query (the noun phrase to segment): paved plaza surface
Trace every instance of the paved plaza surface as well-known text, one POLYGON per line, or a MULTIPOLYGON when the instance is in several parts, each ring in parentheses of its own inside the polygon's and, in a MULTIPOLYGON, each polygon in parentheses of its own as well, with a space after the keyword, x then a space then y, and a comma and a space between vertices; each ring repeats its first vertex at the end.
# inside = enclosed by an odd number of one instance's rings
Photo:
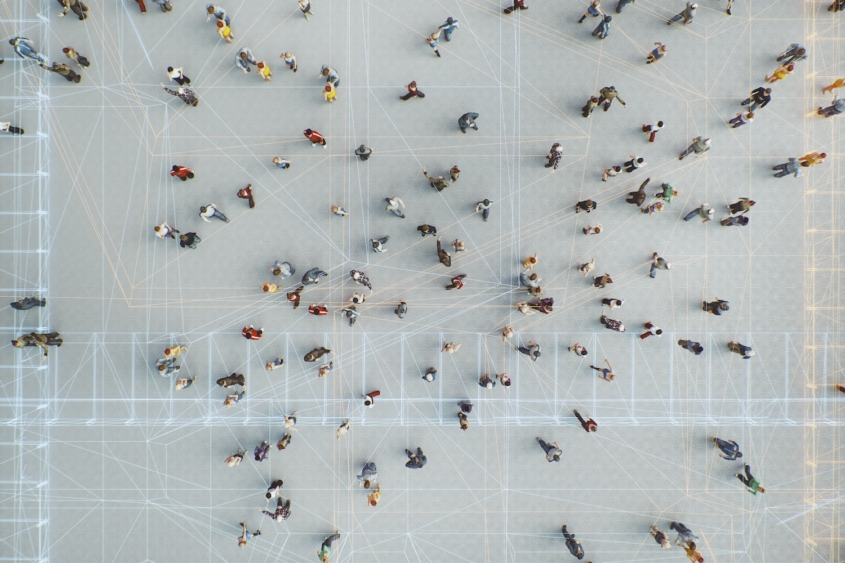
POLYGON ((842 562, 842 349, 842 116, 824 120, 813 112, 833 99, 820 89, 845 75, 842 16, 827 11, 828 1, 736 0, 728 17, 724 0, 702 0, 693 24, 666 26, 684 1, 637 0, 618 15, 611 0, 604 7, 614 18, 606 40, 591 37, 597 18, 577 24, 586 2, 527 0, 528 10, 505 15, 499 0, 316 0, 308 22, 293 1, 220 0, 232 19, 233 44, 219 39, 199 0, 176 0, 167 14, 150 1, 143 16, 134 0, 90 1, 90 18, 60 17, 56 0, 1 0, 0 11, 5 37, 28 36, 50 60, 65 61, 61 48, 70 44, 93 62, 77 85, 16 57, 5 40, 0 48, 0 109, 27 134, 0 138, 2 295, 9 302, 34 293, 48 298, 47 308, 1 313, 7 346, 0 348, 0 560, 74 562, 313 561, 324 537, 338 530, 332 562, 572 562, 559 529, 565 523, 581 542, 589 562, 684 561, 683 548, 662 551, 647 532, 680 520, 694 531, 706 562, 842 562), (773 99, 752 124, 733 130, 726 125, 793 41, 810 50, 791 76, 773 85, 773 99), (519 282, 522 260, 534 254, 553 313, 524 316, 513 305, 529 298, 519 282), (734 477, 743 463, 718 458, 712 436, 736 440, 767 493, 753 496, 734 477), (649 198, 669 181, 680 195, 651 217, 624 201, 647 177, 649 198), (193 387, 175 393, 175 379, 154 374, 156 361, 171 344, 186 344, 180 377, 197 377, 193 387), (279 524, 259 514, 267 484, 280 477, 292 506, 291 519, 279 524), (36 330, 61 332, 65 343, 42 362, 37 348, 14 349, 8 339, 36 330), (167 66, 183 67, 201 101, 195 109, 163 91, 167 66), (273 444, 283 435, 282 414, 297 412, 292 445, 257 464, 250 454, 263 439, 273 444), (773 178, 771 167, 818 149, 829 157, 797 178, 773 178), (354 479, 366 461, 377 463, 383 498, 372 508, 354 479), (312 266, 329 272, 294 311, 284 296, 312 266), (216 380, 234 372, 247 376, 245 399, 228 409, 216 380), (261 292, 274 260, 290 260, 297 272, 276 295, 261 292), (718 222, 740 196, 756 200, 747 228, 722 227, 718 222), (153 226, 163 222, 203 238, 194 251, 154 236, 153 226), (612 84, 626 103, 582 117, 585 100, 612 84), (271 83, 234 67, 241 46, 272 67, 271 83), (450 16, 461 22, 438 58, 423 40, 450 16), (625 299, 623 308, 604 312, 626 324, 626 333, 607 331, 599 322, 603 298, 625 299), (439 264, 433 236, 421 238, 415 227, 434 224, 452 254, 452 268, 439 264), (602 170, 633 156, 646 158, 646 168, 601 182, 602 170), (337 68, 341 81, 335 104, 322 100, 321 65, 337 68), (335 367, 325 379, 302 356, 323 345, 335 367), (456 164, 461 178, 442 193, 430 188, 421 171, 444 176, 456 164), (368 295, 352 328, 340 311, 354 290, 368 295), (712 149, 701 157, 676 158, 698 134, 712 138, 712 149), (404 449, 422 446, 429 462, 421 471, 406 470, 404 449), (514 380, 510 389, 478 387, 478 376, 505 372, 514 380), (537 436, 561 444, 562 462, 546 463, 537 436), (198 207, 213 202, 231 221, 204 223, 198 207), (716 209, 716 221, 682 220, 705 201, 716 209), (730 300, 730 311, 719 317, 701 311, 702 300, 730 300), (574 408, 598 421, 598 433, 586 435, 572 414, 574 408), (556 141, 564 148, 559 170, 544 168, 546 154, 556 141), (670 50, 658 64, 645 65, 645 55, 658 40, 670 50), (531 339, 543 347, 536 363, 513 349, 531 339), (406 220, 384 211, 384 197, 404 199, 406 220), (168 175, 174 163, 192 168, 197 176, 184 184, 168 175), (466 433, 459 428, 457 401, 474 402, 466 433), (460 134, 457 118, 477 111, 479 130, 460 134), (241 520, 263 533, 238 550, 241 520), (611 361, 617 380, 605 382, 589 366, 611 361), (348 277, 351 269, 363 270, 373 283, 372 295, 348 277), (727 350, 731 339, 755 348, 749 361, 727 350), (659 119, 667 124, 652 144, 641 128, 659 119), (374 254, 368 240, 389 234, 388 253, 374 254), (239 468, 222 463, 239 446, 249 452, 239 468), (637 338, 648 320, 663 328, 663 337, 637 338), (327 137, 325 150, 303 139, 307 127, 327 137), (654 251, 673 265, 648 277, 654 251), (675 344, 682 337, 703 343, 698 357, 675 344), (604 290, 592 287, 592 277, 608 272, 615 282, 604 290), (240 328, 264 327, 261 341, 244 341, 240 328), (413 79, 426 98, 399 100, 413 79), (474 206, 486 197, 494 202, 486 223, 474 206), (467 274, 463 290, 443 291, 455 274, 467 274), (286 70, 279 53, 295 53, 299 72, 286 70), (575 202, 592 198, 599 208, 575 215, 575 202), (367 163, 351 154, 363 142, 374 149, 367 163), (373 409, 363 407, 361 394, 381 390, 373 409), (250 183, 257 207, 234 195, 250 183), (311 303, 330 308, 324 319, 306 314, 311 303), (576 341, 589 349, 586 359, 567 351, 576 341), (410 307, 404 320, 392 313, 400 299, 410 307), (268 373, 263 364, 284 357, 286 366, 268 373), (454 355, 439 353, 446 341, 462 344, 454 355), (498 335, 506 324, 517 332, 509 344, 498 335), (597 269, 586 277, 577 268, 592 258, 597 269), (586 237, 581 229, 599 222, 604 232, 586 237), (349 435, 336 440, 335 429, 350 419, 349 435), (271 164, 276 155, 292 161, 287 171, 271 164), (333 203, 350 211, 343 219, 329 213, 333 203), (430 366, 439 370, 434 383, 420 378, 430 366), (466 253, 450 249, 455 238, 465 241, 466 253))

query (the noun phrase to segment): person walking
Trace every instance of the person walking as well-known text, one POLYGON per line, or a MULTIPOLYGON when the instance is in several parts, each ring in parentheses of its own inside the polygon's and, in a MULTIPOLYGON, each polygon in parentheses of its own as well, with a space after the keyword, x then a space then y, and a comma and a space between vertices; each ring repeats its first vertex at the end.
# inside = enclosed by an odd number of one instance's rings
POLYGON ((691 530, 682 523, 674 521, 670 523, 670 530, 676 531, 678 534, 675 544, 680 545, 684 542, 690 542, 698 540, 699 538, 693 534, 691 530))
POLYGON ((255 447, 254 452, 254 457, 255 461, 259 462, 263 462, 266 458, 270 450, 269 443, 265 440, 260 444, 255 447))
POLYGON ((318 283, 320 277, 327 277, 328 275, 326 272, 322 271, 319 267, 315 267, 306 272, 302 277, 301 282, 303 286, 313 285, 318 283))
POLYGON ((462 288, 464 284, 463 280, 466 276, 466 274, 462 274, 455 276, 450 279, 450 284, 444 287, 447 290, 458 289, 462 288))
POLYGON ((242 335, 245 339, 250 340, 256 341, 261 339, 263 335, 263 328, 255 329, 253 325, 249 325, 242 328, 242 335))
POLYGON ((694 152, 696 157, 696 158, 702 154, 710 150, 712 143, 711 139, 700 136, 694 138, 689 146, 678 158, 679 160, 683 160, 683 158, 694 152))
POLYGON ((329 103, 333 103, 336 98, 336 90, 333 85, 328 81, 323 92, 324 100, 329 103))
POLYGON ((644 323, 644 328, 645 332, 640 335, 640 339, 645 339, 651 336, 662 336, 663 331, 658 327, 651 321, 647 321, 649 322, 644 323))
POLYGON ((635 0, 618 0, 616 7, 616 13, 621 13, 624 6, 630 3, 634 3, 635 0))
POLYGON ((388 251, 386 245, 389 240, 389 235, 384 235, 386 236, 380 238, 374 239, 370 239, 373 250, 377 253, 383 253, 388 251))
POLYGON ((437 370, 433 367, 429 367, 425 373, 424 375, 423 373, 422 379, 429 382, 433 382, 436 378, 437 374, 437 370))
POLYGON ((478 131, 478 127, 475 120, 479 117, 479 114, 474 112, 469 112, 462 115, 458 120, 458 124, 460 129, 462 133, 466 134, 466 129, 471 128, 478 131))
POLYGON ((772 170, 777 170, 778 172, 774 174, 774 176, 780 178, 791 174, 798 178, 801 174, 799 159, 791 157, 787 163, 780 164, 773 167, 772 170))
POLYGON ((689 221, 697 216, 701 217, 703 223, 712 220, 715 214, 715 210, 710 207, 708 203, 704 203, 698 208, 693 210, 683 217, 685 221, 689 221))
POLYGON ((280 368, 286 364, 283 358, 276 357, 276 358, 269 360, 265 363, 265 367, 266 371, 273 371, 280 368))
POLYGON ((603 12, 600 5, 601 0, 591 0, 586 12, 582 16, 577 23, 582 23, 588 16, 597 17, 602 16, 603 12))
POLYGON ((468 430, 469 426, 468 419, 467 415, 463 412, 459 412, 458 414, 457 412, 457 417, 458 417, 461 430, 465 431, 468 430))
POLYGON ((336 70, 328 65, 322 65, 320 73, 318 74, 318 78, 325 78, 327 82, 329 82, 336 88, 340 86, 339 74, 336 70))
POLYGON ((201 238, 194 232, 189 232, 184 234, 180 235, 180 247, 185 248, 196 249, 196 245, 201 242, 201 238))
POLYGON ((451 41, 451 35, 459 26, 459 21, 452 17, 448 17, 444 24, 440 25, 438 29, 443 31, 444 38, 446 42, 451 41))
POLYGON ((739 458, 743 457, 743 455, 740 451, 739 445, 733 440, 723 440, 717 437, 713 437, 714 447, 720 449, 725 455, 720 455, 720 457, 729 461, 733 461, 739 458))
POLYGON ((274 294, 280 291, 282 287, 280 287, 275 284, 271 282, 265 282, 260 288, 266 293, 274 294))
POLYGON ((405 465, 406 468, 413 469, 419 469, 425 466, 427 462, 427 459, 420 447, 416 448, 416 453, 411 452, 409 449, 404 449, 409 461, 405 465))
POLYGON ((715 301, 711 302, 703 301, 702 304, 702 310, 707 312, 718 316, 730 309, 728 301, 722 300, 715 296, 715 301))
POLYGON ((191 85, 191 79, 184 75, 182 67, 175 68, 170 66, 167 69, 167 75, 169 79, 174 81, 180 86, 191 85))
POLYGON ((431 187, 436 189, 440 192, 449 187, 450 183, 443 176, 433 177, 428 174, 425 166, 422 170, 423 174, 429 182, 431 187))
POLYGON ((291 434, 285 433, 282 437, 277 443, 277 450, 281 451, 287 448, 291 442, 292 438, 291 434))
POLYGON ((276 260, 269 270, 273 276, 277 276, 281 279, 285 279, 291 276, 295 273, 294 267, 288 262, 280 262, 276 260))
POLYGON ((245 378, 243 374, 232 373, 231 375, 221 378, 216 381, 216 384, 221 387, 226 388, 232 387, 236 385, 245 386, 245 378))
POLYGON ((158 238, 164 239, 169 237, 176 240, 174 233, 180 233, 180 231, 172 228, 164 221, 162 224, 155 227, 154 228, 155 233, 158 238))
POLYGON ((253 532, 249 532, 245 522, 241 522, 242 530, 242 535, 238 539, 238 544, 239 548, 245 548, 248 540, 261 535, 260 529, 253 532))
POLYGON ((350 275, 351 279, 356 283, 364 286, 368 288, 372 295, 372 285, 370 281, 366 275, 362 272, 357 270, 351 270, 350 275))
POLYGON ((615 380, 615 374, 613 373, 613 369, 608 359, 605 359, 605 363, 607 364, 607 368, 601 368, 591 365, 590 367, 601 374, 600 377, 609 382, 615 380))
POLYGON ((0 122, 0 132, 8 132, 12 134, 17 134, 22 135, 25 133, 24 129, 12 125, 11 122, 0 122))
POLYGON ((437 233, 436 227, 427 224, 423 224, 418 226, 416 230, 422 234, 420 235, 424 238, 427 235, 435 236, 437 233))
POLYGON ((784 78, 793 72, 794 68, 794 64, 783 64, 778 67, 771 75, 766 77, 765 80, 768 83, 774 83, 784 78))
MULTIPOLYGON (((323 541, 320 549, 317 553, 321 563, 328 563, 332 550, 332 543, 341 537, 338 532, 326 537, 323 541)), ((301 5, 304 0, 300 0, 300 5, 301 5)), ((310 1, 309 3, 309 9, 310 7, 310 1)))
POLYGON ((265 82, 266 81, 271 81, 272 73, 271 69, 267 63, 263 61, 260 61, 256 64, 258 76, 263 78, 265 82))
POLYGON ((259 511, 277 522, 281 522, 288 519, 291 513, 290 506, 291 508, 291 502, 278 495, 276 508, 274 512, 270 512, 265 509, 259 509, 259 511))
POLYGON ((588 101, 582 109, 582 117, 586 118, 590 117, 593 111, 600 103, 600 98, 592 96, 588 100, 588 101))
POLYGON ((594 277, 593 287, 604 289, 609 284, 614 283, 610 275, 606 273, 601 276, 594 277))
POLYGON ((367 161, 370 157, 372 153, 372 149, 363 144, 354 151, 354 154, 359 157, 360 161, 367 161))
POLYGON ((52 66, 48 67, 44 65, 41 66, 46 70, 60 75, 70 82, 80 83, 82 78, 81 76, 71 69, 71 67, 63 63, 53 62, 52 66))
POLYGON ((578 355, 584 357, 588 355, 587 349, 576 342, 576 343, 569 347, 568 350, 574 352, 578 355))
POLYGON ((89 7, 79 0, 59 0, 60 4, 63 8, 62 12, 58 14, 58 17, 63 17, 67 15, 69 11, 73 11, 74 14, 78 16, 79 21, 85 20, 88 16, 87 12, 89 11, 89 7))
POLYGON ((23 335, 11 341, 12 345, 17 348, 31 347, 34 346, 41 348, 44 352, 41 360, 46 360, 48 356, 48 346, 61 346, 63 342, 58 332, 45 333, 31 332, 31 333, 23 335))
POLYGON ((199 216, 206 222, 211 222, 209 218, 213 217, 217 218, 227 223, 231 222, 225 215, 216 208, 216 204, 210 203, 205 206, 201 206, 199 216))
POLYGON ((832 4, 827 8, 827 11, 832 12, 845 11, 845 0, 833 0, 832 4))
POLYGON ((623 164, 626 173, 631 173, 647 165, 646 161, 642 158, 634 155, 630 155, 630 160, 623 164))
POLYGON ((547 462, 559 462, 562 454, 560 447, 557 442, 548 443, 543 440, 539 437, 535 437, 541 447, 545 451, 547 462))
POLYGON ((651 64, 657 62, 664 57, 668 49, 667 46, 660 42, 655 42, 654 45, 656 46, 651 52, 647 53, 646 58, 646 64, 651 64))
POLYGON ((506 14, 509 14, 518 9, 523 10, 528 9, 528 6, 525 6, 525 0, 513 0, 513 5, 506 8, 502 11, 506 14))
POLYGON ((312 363, 317 361, 326 354, 332 353, 332 350, 326 348, 321 346, 320 348, 316 348, 307 353, 304 357, 304 361, 312 363))
POLYGON ((553 170, 557 170, 558 167, 562 158, 562 153, 563 147, 558 143, 554 143, 551 148, 547 156, 547 163, 544 168, 553 168, 553 170))
POLYGON ((38 52, 33 43, 30 39, 21 36, 17 36, 9 40, 9 44, 13 46, 14 51, 20 58, 33 60, 43 67, 47 64, 48 58, 44 55, 38 52))
POLYGON ((573 410, 573 415, 577 418, 581 425, 584 429, 588 433, 597 431, 597 423, 593 419, 589 417, 585 420, 580 414, 577 410, 573 410))
POLYGON ((356 478, 359 488, 369 489, 377 483, 378 477, 377 468, 375 462, 368 462, 363 465, 362 472, 356 478))
POLYGON ((312 315, 319 316, 326 316, 328 313, 328 308, 325 306, 315 304, 311 304, 308 308, 308 313, 312 315))
POLYGON ((596 202, 590 199, 587 200, 576 202, 575 209, 576 214, 582 211, 589 213, 597 208, 596 202))
POLYGON ((535 342, 529 340, 527 346, 521 346, 517 348, 519 352, 523 354, 528 356, 532 361, 536 362, 541 355, 541 349, 540 345, 535 342))
POLYGON ((241 69, 245 73, 251 72, 251 65, 257 65, 258 61, 254 57, 250 49, 243 46, 238 52, 235 57, 236 63, 236 67, 241 69))
POLYGON ((538 274, 534 273, 530 270, 525 270, 520 273, 520 283, 525 286, 531 288, 539 288, 542 278, 538 276, 538 274))
POLYGON ((840 114, 845 112, 845 100, 841 99, 836 96, 833 100, 830 106, 824 108, 820 106, 817 111, 818 114, 824 116, 825 118, 840 114))
POLYGON ((582 264, 578 268, 579 272, 583 274, 585 278, 595 269, 595 259, 591 258, 590 262, 582 264))
POLYGON ((238 466, 243 459, 245 452, 242 448, 238 448, 238 453, 230 454, 224 461, 228 467, 233 467, 238 466))
POLYGON ((672 547, 667 534, 659 529, 654 525, 652 525, 650 531, 651 536, 655 539, 656 543, 661 546, 662 549, 672 549, 672 547))
POLYGON ((704 351, 703 347, 699 342, 695 342, 688 339, 678 339, 678 345, 687 350, 693 353, 698 356, 704 351))
POLYGON ((649 134, 649 142, 655 142, 657 132, 664 127, 664 123, 661 119, 654 124, 643 124, 642 128, 643 133, 649 134))
POLYGON ((753 112, 750 111, 746 112, 738 112, 735 117, 728 122, 733 128, 737 128, 746 124, 753 122, 755 115, 753 112))
POLYGON ((80 67, 84 67, 86 68, 90 66, 89 60, 85 57, 81 55, 74 49, 69 46, 63 48, 62 51, 68 58, 76 62, 80 67))
POLYGON ((461 172, 457 165, 456 165, 451 168, 449 172, 452 183, 456 183, 459 178, 460 172, 461 172))
POLYGON ((742 214, 737 216, 730 216, 720 221, 720 225, 725 226, 736 226, 740 227, 749 225, 750 219, 742 214))
POLYGON ((232 22, 231 21, 226 11, 221 7, 216 5, 210 4, 206 4, 206 11, 207 17, 206 22, 209 22, 212 16, 228 25, 232 22))
POLYGON ((751 91, 748 98, 742 101, 741 105, 746 105, 751 104, 749 110, 752 112, 756 112, 758 108, 761 109, 765 107, 771 100, 771 88, 759 87, 751 91))
POLYGON ((438 237, 437 242, 437 250, 438 256, 440 263, 447 267, 451 267, 451 258, 450 254, 446 250, 442 248, 441 243, 442 237, 438 237))
POLYGON ((437 31, 430 34, 425 40, 433 50, 439 59, 441 56, 437 47, 440 34, 440 31, 437 31))
POLYGON ((737 341, 730 341, 727 345, 729 350, 742 356, 743 359, 749 359, 756 354, 752 347, 748 346, 742 344, 737 341))
POLYGON ((756 203, 755 201, 745 197, 741 197, 736 203, 726 206, 731 214, 736 214, 748 212, 756 203))
POLYGON ((186 181, 195 177, 193 170, 183 166, 179 165, 174 165, 170 172, 171 177, 176 177, 182 180, 182 181, 186 181))
POLYGON ((596 235, 602 232, 603 228, 601 224, 597 224, 596 226, 588 225, 582 229, 583 233, 588 236, 591 235, 596 235))
POLYGON ((181 99, 186 104, 196 107, 198 106, 198 99, 194 91, 189 88, 180 87, 176 90, 173 90, 165 86, 161 82, 161 87, 170 94, 181 99))
POLYGON ((664 182, 661 186, 663 192, 657 192, 654 196, 661 199, 667 203, 671 203, 674 197, 678 196, 678 191, 674 189, 672 185, 664 182))
POLYGON ((312 147, 319 143, 325 150, 326 146, 326 141, 320 133, 309 128, 303 131, 304 136, 312 143, 312 147))
POLYGON ((797 43, 793 43, 783 52, 777 57, 776 61, 779 62, 783 61, 784 65, 788 65, 806 59, 808 55, 806 49, 801 45, 797 43))
POLYGON ((295 55, 289 52, 286 52, 280 55, 284 62, 287 67, 294 72, 297 72, 298 68, 295 55))
POLYGON ((647 178, 640 186, 637 191, 628 193, 629 199, 628 197, 625 202, 639 206, 643 204, 647 197, 645 190, 646 185, 650 182, 650 178, 647 178))
POLYGON ((601 40, 605 39, 609 34, 611 26, 612 16, 606 14, 603 19, 593 31, 591 36, 597 37, 601 40))
POLYGON ((608 111, 609 108, 614 100, 618 100, 622 104, 625 109, 627 109, 627 105, 619 95, 614 86, 609 86, 601 89, 599 93, 599 104, 604 103, 604 112, 608 111))
POLYGON ((181 366, 176 365, 176 358, 163 358, 156 361, 156 368, 160 376, 165 377, 172 375, 178 374, 180 370, 181 366))
POLYGON ((489 217, 490 211, 490 207, 492 203, 489 199, 485 199, 476 203, 475 210, 476 213, 482 213, 483 221, 487 222, 489 217))
POLYGON ((298 0, 298 5, 306 20, 310 20, 309 15, 313 15, 311 8, 311 4, 310 0, 298 0))
POLYGON ((224 22, 219 19, 216 23, 218 35, 228 43, 231 43, 234 38, 232 31, 230 26, 224 22))
POLYGON ((400 301, 396 309, 394 309, 394 314, 396 314, 400 319, 404 318, 407 313, 408 307, 406 302, 400 301))
POLYGON ((343 207, 336 205, 332 205, 330 209, 331 213, 337 216, 342 217, 349 215, 349 214, 343 207))
POLYGON ((299 286, 292 292, 287 292, 286 297, 287 301, 293 304, 293 309, 295 310, 299 307, 301 300, 301 296, 304 286, 299 286))
POLYGON ((580 543, 575 537, 574 535, 568 532, 566 523, 560 528, 565 539, 565 543, 571 554, 579 560, 583 559, 584 553, 580 543))
POLYGON ((488 373, 485 373, 479 378, 478 383, 479 386, 486 389, 491 389, 496 386, 496 382, 491 379, 488 373))
POLYGON ((803 167, 809 167, 814 165, 823 164, 824 158, 826 158, 826 153, 818 153, 816 150, 803 156, 799 158, 800 165, 803 167))
POLYGON ((744 466, 745 476, 738 474, 734 474, 745 486, 749 493, 756 495, 758 493, 765 493, 765 489, 761 484, 760 480, 756 478, 752 475, 750 466, 746 463, 744 466))
POLYGON ((649 274, 651 278, 657 278, 657 270, 667 270, 671 269, 671 264, 661 257, 655 252, 652 257, 651 269, 649 274))
POLYGON ((385 210, 392 213, 397 216, 404 219, 405 215, 401 209, 405 207, 405 203, 400 199, 402 198, 395 197, 391 198, 385 198, 386 205, 385 210))
POLYGON ((413 81, 407 85, 408 92, 404 96, 400 96, 400 100, 406 101, 414 97, 424 98, 425 94, 417 89, 417 85, 416 81, 413 81))
POLYGON ((444 343, 441 349, 441 353, 446 353, 453 354, 459 350, 461 346, 461 343, 456 344, 452 342, 444 342, 444 343))
POLYGON ((46 307, 46 299, 40 299, 31 295, 30 297, 25 297, 17 301, 10 303, 10 307, 17 310, 24 311, 31 309, 35 307, 46 307))
POLYGON ((679 20, 683 19, 683 25, 685 26, 693 22, 698 6, 695 2, 688 1, 684 10, 667 21, 667 25, 670 25, 674 22, 681 21, 679 20))
POLYGON ((237 191, 236 194, 239 199, 247 199, 250 210, 256 206, 254 198, 252 184, 249 184, 246 188, 242 188, 237 191))
POLYGON ((618 320, 612 319, 606 316, 602 310, 602 314, 600 316, 600 323, 604 325, 606 329, 612 330, 618 332, 625 332, 626 328, 622 322, 618 320))
MULTIPOLYGON (((840 78, 835 81, 831 84, 823 88, 822 93, 825 94, 839 88, 845 87, 845 78, 840 78)), ((845 0, 841 1, 845 2, 845 0)))

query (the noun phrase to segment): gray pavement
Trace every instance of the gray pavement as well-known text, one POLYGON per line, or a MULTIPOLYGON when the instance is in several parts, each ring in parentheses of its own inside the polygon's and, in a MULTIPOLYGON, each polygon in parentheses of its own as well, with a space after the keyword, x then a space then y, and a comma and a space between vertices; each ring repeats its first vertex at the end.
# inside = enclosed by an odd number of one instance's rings
POLYGON ((666 26, 684 2, 636 0, 617 15, 604 42, 590 36, 598 20, 576 24, 587 3, 528 0, 530 9, 505 16, 496 2, 315 2, 308 22, 294 3, 224 1, 236 40, 227 45, 204 20, 204 2, 176 0, 167 14, 150 1, 144 16, 132 0, 90 3, 89 19, 59 18, 57 2, 0 1, 6 36, 28 36, 54 61, 69 44, 93 62, 78 86, 15 57, 7 45, 0 73, 1 120, 25 127, 27 135, 0 139, 7 198, 0 199, 3 296, 10 301, 33 293, 47 296, 48 308, 2 314, 8 338, 34 330, 60 330, 66 342, 42 362, 36 349, 0 348, 0 491, 0 557, 14 561, 313 561, 324 536, 340 530, 332 562, 455 561, 520 562, 571 560, 559 530, 565 522, 592 561, 680 561, 684 550, 661 551, 647 531, 680 520, 695 531, 706 562, 840 562, 842 406, 841 253, 841 117, 822 119, 812 113, 833 98, 820 89, 843 75, 840 20, 823 2, 737 0, 729 18, 720 0, 702 0, 693 24, 666 26), (792 75, 773 85, 773 102, 748 126, 731 130, 726 124, 792 41, 811 50, 792 75), (518 286, 521 261, 537 252, 544 295, 556 299, 553 313, 524 316, 513 305, 530 297, 518 286), (717 458, 710 436, 735 439, 768 492, 752 497, 733 476, 743 465, 717 458), (664 210, 648 217, 623 200, 647 178, 650 197, 669 181, 680 193, 664 210), (175 380, 152 373, 165 346, 186 343, 180 376, 198 377, 193 387, 174 393, 175 380), (280 525, 259 514, 267 484, 278 477, 293 505, 291 519, 280 525), (183 66, 201 100, 195 109, 162 91, 167 66, 183 66), (351 269, 364 270, 374 287, 352 328, 339 311, 355 290, 351 269), (260 464, 251 459, 256 444, 281 438, 283 412, 299 416, 292 444, 260 464), (773 179, 771 167, 814 150, 828 153, 827 161, 796 178, 773 179), (365 461, 377 462, 384 496, 371 508, 354 480, 365 461), (582 119, 580 109, 591 95, 613 84, 627 104, 582 119), (284 296, 315 265, 329 272, 294 312, 284 296), (271 83, 234 68, 235 53, 244 45, 274 70, 271 83), (155 238, 152 227, 162 222, 203 237, 195 251, 155 238), (745 228, 724 228, 717 222, 740 196, 758 201, 745 228), (227 409, 216 379, 235 372, 247 377, 246 399, 227 409), (260 292, 274 260, 290 260, 297 272, 274 296, 260 292), (438 59, 423 40, 449 16, 461 22, 438 59), (338 69, 341 83, 335 104, 323 102, 318 71, 324 63, 338 69), (302 356, 319 345, 332 349, 333 371, 322 380, 302 356), (416 225, 434 224, 453 256, 451 269, 438 264, 434 237, 420 238, 416 225), (543 356, 533 363, 498 337, 505 324, 517 331, 512 344, 541 343, 543 356), (647 160, 645 169, 601 182, 602 170, 635 155, 647 160), (607 332, 599 322, 604 296, 626 300, 608 315, 625 323, 626 333, 607 332), (443 176, 455 164, 463 171, 457 183, 441 193, 430 188, 420 170, 443 176), (676 158, 698 134, 713 138, 713 149, 700 158, 676 158), (429 462, 422 471, 405 470, 403 449, 422 446, 429 462), (511 388, 480 389, 478 376, 505 372, 514 380, 511 388), (536 436, 562 444, 562 463, 546 464, 536 436), (701 301, 727 298, 732 309, 720 318, 701 312, 701 301), (716 222, 681 219, 704 201, 716 208, 716 222), (198 208, 212 201, 232 222, 202 222, 198 208), (468 110, 479 113, 479 130, 462 135, 455 121, 468 110), (599 431, 587 436, 571 414, 574 408, 597 419, 599 431), (456 401, 475 403, 467 432, 459 430, 456 401), (753 346, 757 356, 746 362, 726 348, 731 339, 753 346), (383 198, 402 197, 407 219, 384 212, 383 198), (240 520, 263 533, 239 551, 240 520), (183 183, 168 176, 173 163, 193 168, 196 178, 183 183), (553 142, 564 146, 558 171, 543 168, 553 142), (326 136, 328 148, 312 147, 301 135, 309 126, 326 136), (652 252, 667 258, 673 268, 648 277, 652 252), (589 366, 611 361, 617 380, 603 382, 589 366), (266 330, 260 342, 245 342, 239 331, 249 323, 266 330), (670 50, 657 65, 644 64, 655 40, 670 50), (652 145, 640 128, 659 119, 667 123, 652 145), (700 341, 706 350, 698 357, 676 345, 680 337, 700 341), (593 214, 574 214, 574 203, 591 197, 599 206, 593 214), (373 254, 368 239, 390 235, 387 254, 373 254), (637 338, 646 320, 664 329, 663 337, 637 338), (615 280, 605 291, 591 287, 592 276, 608 272, 615 280), (249 453, 237 469, 222 463, 239 446, 249 453), (473 209, 484 197, 495 201, 487 223, 473 209), (255 188, 256 209, 234 195, 249 183, 255 188), (297 55, 299 72, 289 72, 278 56, 286 50, 297 55), (398 100, 413 79, 426 99, 398 100), (467 274, 463 290, 446 292, 442 288, 458 273, 467 274), (363 142, 375 152, 366 163, 351 154, 363 142), (306 314, 311 303, 330 307, 324 319, 306 314), (373 409, 364 408, 360 395, 381 390, 373 409), (586 278, 576 268, 593 257, 597 269, 586 278), (411 307, 404 320, 392 314, 400 298, 411 307), (334 429, 347 418, 353 429, 338 441, 334 429), (566 350, 575 341, 589 348, 585 359, 566 350), (462 344, 457 354, 439 353, 445 340, 462 344), (269 373, 263 363, 279 356, 286 366, 269 373), (604 232, 586 238, 581 229, 599 222, 604 232), (277 154, 293 162, 287 171, 271 164, 277 154), (457 237, 469 250, 456 255, 449 243, 457 237), (333 203, 351 212, 343 219, 329 213, 333 203), (439 370, 435 382, 420 379, 431 365, 439 370))

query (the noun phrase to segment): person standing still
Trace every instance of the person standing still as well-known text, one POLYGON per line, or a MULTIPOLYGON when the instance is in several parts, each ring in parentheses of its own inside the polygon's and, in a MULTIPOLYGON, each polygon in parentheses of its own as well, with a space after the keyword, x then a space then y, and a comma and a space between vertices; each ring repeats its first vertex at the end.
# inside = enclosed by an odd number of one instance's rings
POLYGON ((424 98, 425 94, 417 89, 417 82, 413 81, 407 85, 408 92, 404 96, 400 96, 400 100, 406 101, 414 97, 424 98))

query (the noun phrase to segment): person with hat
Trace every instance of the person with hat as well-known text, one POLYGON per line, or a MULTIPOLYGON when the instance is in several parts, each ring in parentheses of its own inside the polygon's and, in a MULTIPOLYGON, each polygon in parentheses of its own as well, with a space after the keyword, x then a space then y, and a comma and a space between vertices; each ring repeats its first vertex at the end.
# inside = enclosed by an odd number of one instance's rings
POLYGON ((478 383, 481 388, 491 389, 496 386, 496 382, 491 379, 488 373, 485 373, 479 378, 478 383))
POLYGON ((437 47, 440 34, 440 31, 437 31, 430 34, 425 40, 433 50, 437 57, 441 57, 441 56, 437 47))
POLYGON ((279 56, 284 60, 285 65, 295 73, 298 69, 295 55, 289 52, 285 52, 279 56))

